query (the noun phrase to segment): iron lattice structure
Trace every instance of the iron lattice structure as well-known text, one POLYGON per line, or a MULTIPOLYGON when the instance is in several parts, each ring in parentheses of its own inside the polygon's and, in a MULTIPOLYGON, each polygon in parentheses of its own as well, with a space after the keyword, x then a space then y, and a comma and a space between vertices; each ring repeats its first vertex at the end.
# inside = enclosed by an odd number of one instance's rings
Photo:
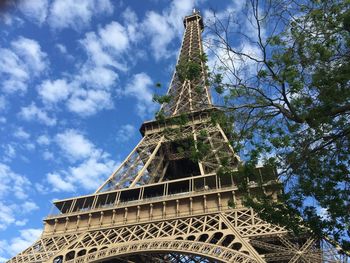
MULTIPOLYGON (((168 93, 171 99, 162 105, 163 119, 143 123, 141 130, 143 138, 119 167, 94 194, 67 199, 53 202, 58 212, 48 216, 44 221, 44 230, 42 236, 33 245, 10 260, 11 263, 46 262, 54 263, 109 262, 280 262, 346 262, 331 246, 306 236, 295 237, 282 227, 261 220, 253 210, 243 206, 240 198, 244 195, 238 188, 238 172, 234 173, 240 160, 231 147, 223 129, 220 125, 212 121, 211 116, 219 111, 212 106, 207 83, 207 73, 205 63, 202 58, 203 54, 201 35, 203 28, 202 18, 198 12, 184 18, 185 32, 178 62, 168 93), (179 71, 191 63, 195 63, 198 74, 194 77, 185 75, 179 71), (203 158, 193 159, 190 155, 201 145, 206 145, 207 151, 203 158), (232 172, 228 174, 218 172, 223 165, 223 160, 232 172)), ((255 170, 248 183, 250 194, 260 191, 262 184, 265 192, 278 193, 279 185, 273 170, 261 167, 255 170)))

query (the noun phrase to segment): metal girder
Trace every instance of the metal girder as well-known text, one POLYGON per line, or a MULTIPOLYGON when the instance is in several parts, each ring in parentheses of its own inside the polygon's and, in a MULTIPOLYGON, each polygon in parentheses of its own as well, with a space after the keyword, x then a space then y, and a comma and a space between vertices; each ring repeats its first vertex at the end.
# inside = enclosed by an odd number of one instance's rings
MULTIPOLYGON (((235 178, 231 177, 230 188, 221 185, 217 172, 222 166, 223 159, 227 168, 234 170, 240 161, 229 142, 222 128, 211 120, 210 112, 214 110, 208 88, 206 66, 202 59, 203 53, 201 34, 203 23, 199 12, 186 17, 184 22, 186 28, 178 61, 196 62, 200 67, 200 74, 192 79, 180 79, 179 71, 175 70, 168 92, 171 97, 170 102, 163 104, 161 109, 167 118, 165 122, 154 121, 144 123, 142 132, 144 136, 119 167, 97 190, 90 198, 91 206, 84 207, 87 196, 79 205, 79 198, 68 200, 69 209, 63 210, 63 204, 60 210, 62 214, 55 217, 49 217, 45 222, 51 224, 38 241, 9 261, 11 263, 54 263, 115 262, 119 263, 174 262, 277 262, 281 263, 310 262, 334 262, 345 263, 347 259, 342 256, 327 243, 321 243, 309 237, 295 237, 282 227, 265 222, 251 209, 243 207, 235 195, 235 178), (127 189, 133 192, 138 184, 150 184, 159 186, 162 182, 162 193, 152 200, 133 199, 134 204, 119 204, 121 192, 131 193, 123 190, 113 193, 114 189, 127 189), (194 161, 190 159, 190 149, 176 150, 177 145, 192 139, 196 150, 201 142, 209 147, 208 153, 200 160, 194 161), (170 185, 187 181, 185 177, 192 178, 188 192, 164 194, 170 185), (194 188, 196 177, 210 178, 215 175, 215 189, 210 189, 204 182, 202 187, 194 188), (171 123, 182 114, 188 116, 188 122, 182 125, 171 123), (222 203, 223 195, 229 201, 240 204, 235 210, 222 203), (103 195, 107 195, 101 207, 96 208, 97 200, 102 200, 103 195), (184 174, 186 169, 192 169, 198 174, 184 174), (113 203, 107 202, 109 194, 114 195, 113 203), (107 203, 111 206, 102 211, 93 209, 103 209, 107 203), (207 208, 210 201, 211 209, 207 208), (82 226, 82 220, 87 224, 82 226), (104 220, 109 223, 104 225, 104 220)), ((141 198, 145 186, 138 196, 141 198)))

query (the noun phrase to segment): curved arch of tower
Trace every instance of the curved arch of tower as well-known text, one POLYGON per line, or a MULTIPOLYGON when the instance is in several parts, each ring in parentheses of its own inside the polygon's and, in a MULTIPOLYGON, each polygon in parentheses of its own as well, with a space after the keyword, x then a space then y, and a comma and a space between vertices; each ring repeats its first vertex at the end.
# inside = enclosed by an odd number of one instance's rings
MULTIPOLYGON (((254 257, 242 252, 222 246, 209 243, 184 240, 178 240, 166 239, 164 240, 148 240, 140 242, 131 242, 122 244, 118 244, 88 253, 80 257, 78 262, 95 262, 107 261, 111 262, 119 260, 127 260, 130 262, 132 258, 135 262, 139 262, 148 258, 148 262, 154 262, 155 259, 161 262, 165 261, 178 260, 178 256, 184 260, 197 260, 197 262, 245 262, 257 262, 254 257)), ((77 262, 74 258, 70 260, 66 260, 65 262, 77 262)), ((60 257, 65 258, 65 255, 60 257)))
MULTIPOLYGON (((165 119, 144 122, 141 128, 143 138, 114 173, 91 195, 75 197, 53 202, 58 212, 48 216, 44 221, 44 230, 42 236, 31 246, 10 260, 11 263, 35 263, 130 262, 268 262, 346 262, 330 246, 306 236, 294 237, 284 228, 261 220, 254 210, 243 206, 241 200, 242 194, 238 188, 238 172, 235 173, 239 160, 229 143, 224 131, 220 125, 211 121, 211 115, 219 110, 212 106, 207 79, 206 63, 200 58, 204 55, 200 36, 203 29, 202 17, 197 11, 184 18, 185 31, 176 69, 167 94, 171 99, 161 107, 165 119), (194 77, 184 76, 180 71, 181 63, 196 63, 198 74, 194 77), (207 152, 202 158, 191 158, 191 147, 197 149, 200 144, 206 146, 207 152), (217 172, 224 163, 233 172, 228 175, 217 172), (179 124, 178 119, 184 117, 185 121, 179 124)), ((250 194, 258 193, 261 185, 269 192, 277 192, 279 187, 275 172, 269 168, 259 167, 248 182, 250 194)))

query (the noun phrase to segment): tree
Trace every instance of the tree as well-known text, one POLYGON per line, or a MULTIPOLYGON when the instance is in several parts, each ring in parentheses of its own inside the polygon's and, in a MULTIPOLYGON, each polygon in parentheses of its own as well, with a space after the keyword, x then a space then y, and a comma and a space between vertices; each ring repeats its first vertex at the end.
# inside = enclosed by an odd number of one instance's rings
POLYGON ((280 195, 279 203, 273 203, 267 195, 254 200, 247 197, 247 204, 257 208, 263 217, 285 225, 297 233, 306 227, 311 230, 318 238, 329 238, 340 244, 344 252, 350 251, 350 128, 350 1, 346 0, 249 0, 239 11, 220 14, 214 12, 211 20, 207 22, 207 44, 210 56, 214 55, 216 61, 212 83, 222 99, 220 104, 227 114, 234 119, 235 127, 231 140, 232 144, 245 160, 243 171, 260 163, 276 166, 285 190, 280 195))

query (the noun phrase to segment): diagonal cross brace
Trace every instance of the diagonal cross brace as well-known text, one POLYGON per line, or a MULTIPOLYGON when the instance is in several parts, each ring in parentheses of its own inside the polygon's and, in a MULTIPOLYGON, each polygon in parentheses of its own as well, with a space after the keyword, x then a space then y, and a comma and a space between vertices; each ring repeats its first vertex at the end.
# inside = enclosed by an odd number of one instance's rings
POLYGON ((233 224, 226 218, 224 214, 220 214, 220 217, 221 219, 228 227, 239 240, 243 246, 247 249, 251 256, 255 258, 257 262, 262 263, 266 263, 266 262, 251 245, 251 244, 244 239, 235 228, 233 224))

